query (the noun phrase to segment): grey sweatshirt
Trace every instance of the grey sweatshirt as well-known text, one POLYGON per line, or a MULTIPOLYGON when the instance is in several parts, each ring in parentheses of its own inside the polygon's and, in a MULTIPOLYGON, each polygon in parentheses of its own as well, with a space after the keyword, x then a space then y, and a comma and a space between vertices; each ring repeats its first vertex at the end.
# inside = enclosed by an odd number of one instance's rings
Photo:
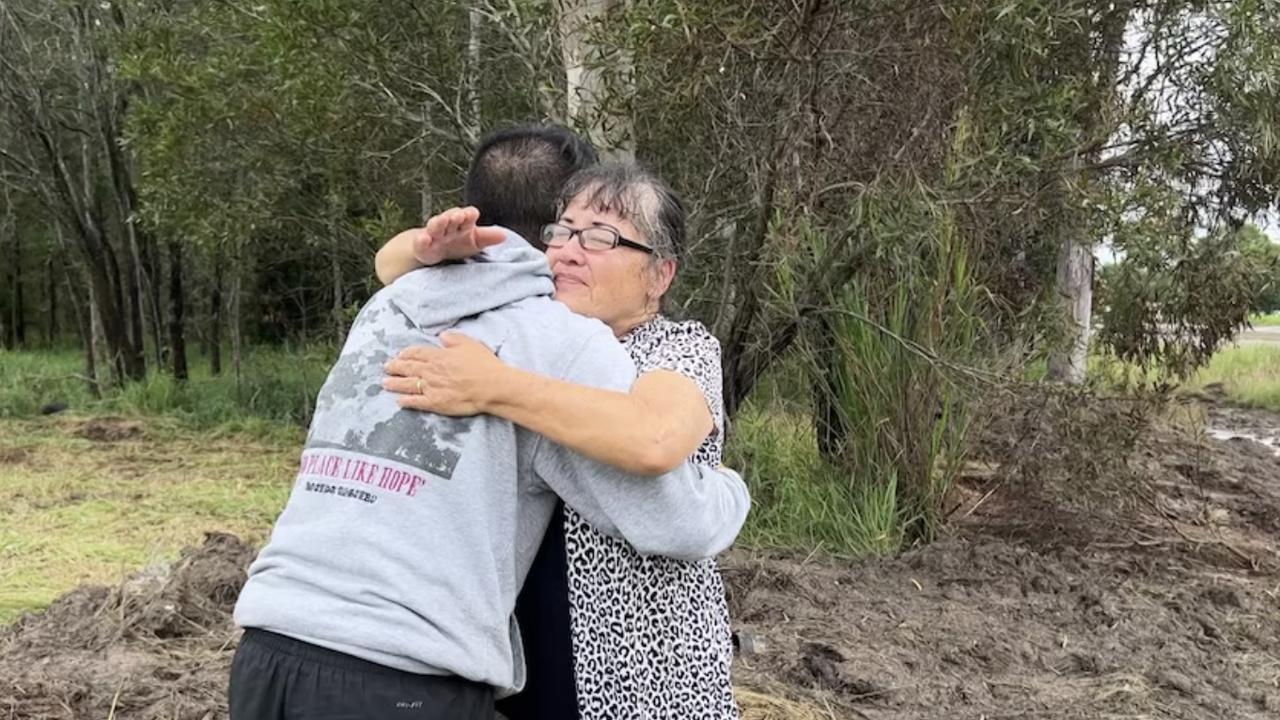
POLYGON ((485 343, 511 365, 577 383, 626 392, 636 378, 633 363, 603 323, 576 315, 550 297, 554 288, 545 258, 515 234, 470 262, 414 271, 376 294, 357 316, 340 357, 321 390, 292 495, 255 563, 234 611, 238 626, 262 628, 408 672, 456 675, 495 686, 501 696, 523 687, 524 671, 518 632, 511 617, 515 600, 559 496, 601 531, 625 539, 640 552, 693 560, 714 555, 731 545, 750 507, 746 487, 733 471, 687 465, 660 478, 637 477, 588 459, 494 416, 455 418, 399 409, 395 395, 382 389, 383 364, 411 344, 438 344, 438 334, 451 328, 485 343))

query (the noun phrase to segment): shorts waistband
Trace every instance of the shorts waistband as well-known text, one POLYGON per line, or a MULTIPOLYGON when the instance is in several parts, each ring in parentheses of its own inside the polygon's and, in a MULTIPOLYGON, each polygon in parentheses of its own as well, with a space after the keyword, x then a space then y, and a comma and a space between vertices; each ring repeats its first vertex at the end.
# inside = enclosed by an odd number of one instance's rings
POLYGON ((464 683, 472 682, 456 676, 422 675, 408 672, 376 663, 344 653, 263 629, 250 627, 244 630, 242 643, 251 643, 285 655, 339 669, 368 673, 425 678, 437 678, 453 680, 464 683))

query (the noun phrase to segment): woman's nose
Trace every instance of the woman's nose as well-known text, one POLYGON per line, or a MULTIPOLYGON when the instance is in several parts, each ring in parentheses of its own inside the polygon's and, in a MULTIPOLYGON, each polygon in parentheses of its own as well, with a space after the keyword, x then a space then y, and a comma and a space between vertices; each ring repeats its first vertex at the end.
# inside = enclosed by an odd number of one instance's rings
POLYGON ((566 243, 560 247, 554 248, 555 256, 551 258, 553 266, 556 262, 562 262, 573 265, 580 265, 584 264, 586 259, 585 252, 579 240, 579 237, 573 237, 566 243))

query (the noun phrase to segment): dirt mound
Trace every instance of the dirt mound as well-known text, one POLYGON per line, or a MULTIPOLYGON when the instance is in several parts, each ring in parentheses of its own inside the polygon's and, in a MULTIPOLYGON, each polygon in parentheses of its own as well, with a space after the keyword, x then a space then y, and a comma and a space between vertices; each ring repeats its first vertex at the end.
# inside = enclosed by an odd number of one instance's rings
POLYGON ((77 436, 97 442, 115 442, 140 438, 144 435, 142 423, 115 417, 102 417, 83 421, 74 431, 77 436))
POLYGON ((201 547, 188 551, 172 566, 148 568, 113 588, 94 586, 79 588, 57 600, 45 612, 24 616, 0 637, 0 704, 15 718, 89 717, 193 719, 225 716, 225 687, 235 632, 229 616, 255 551, 233 536, 211 532, 201 547))
MULTIPOLYGON (((1077 409, 1066 395, 1012 415, 1003 436, 993 424, 983 455, 961 475, 948 528, 940 541, 890 559, 855 562, 784 552, 734 551, 724 560, 725 576, 740 647, 734 670, 745 720, 993 718, 1280 718, 1280 460, 1260 441, 1219 441, 1123 403, 1077 409)), ((232 536, 213 534, 170 567, 143 570, 118 587, 82 587, 0 633, 0 705, 13 718, 225 719, 225 691, 236 635, 229 615, 254 551, 232 536)), ((1245 416, 1255 437, 1279 434, 1280 416, 1209 408, 1208 418, 1220 425, 1245 416)))
MULTIPOLYGON (((733 615, 740 632, 761 635, 766 651, 739 659, 735 680, 752 687, 785 681, 789 698, 832 709, 832 717, 884 718, 995 717, 1078 718, 1129 717, 1194 718, 1280 718, 1280 618, 1275 589, 1280 583, 1280 462, 1265 444, 1215 441, 1152 416, 1137 435, 1090 440, 1117 449, 1114 456, 1078 458, 1060 440, 1064 433, 1091 433, 1087 426, 1023 433, 1025 441, 1044 444, 1047 463, 1031 468, 1027 454, 1012 453, 1018 476, 1001 469, 967 477, 947 538, 885 561, 847 562, 787 553, 734 553, 725 565, 733 615)), ((1280 429, 1280 417, 1250 413, 1252 422, 1280 429)))
POLYGON ((742 714, 740 720, 828 720, 831 716, 826 710, 804 703, 788 700, 783 697, 755 691, 739 689, 736 694, 742 714))

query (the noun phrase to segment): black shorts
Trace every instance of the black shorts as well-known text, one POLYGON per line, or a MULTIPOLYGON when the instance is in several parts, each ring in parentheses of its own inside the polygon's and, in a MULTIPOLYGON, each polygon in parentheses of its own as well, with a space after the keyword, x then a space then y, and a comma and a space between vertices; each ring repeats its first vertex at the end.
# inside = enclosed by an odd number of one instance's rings
POLYGON ((247 629, 234 656, 231 673, 229 699, 231 720, 492 720, 494 716, 494 694, 493 687, 454 676, 436 676, 408 673, 259 629, 247 629))

